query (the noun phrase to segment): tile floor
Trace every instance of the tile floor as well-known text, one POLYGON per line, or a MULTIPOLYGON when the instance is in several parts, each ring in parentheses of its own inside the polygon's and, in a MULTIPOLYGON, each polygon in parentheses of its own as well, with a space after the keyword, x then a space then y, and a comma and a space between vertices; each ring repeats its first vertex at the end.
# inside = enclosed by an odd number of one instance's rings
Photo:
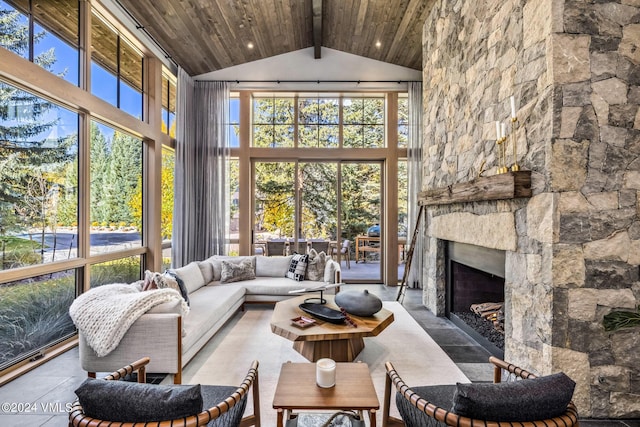
MULTIPOLYGON (((87 375, 80 369, 78 361, 78 350, 75 348, 34 370, 0 388, 0 427, 67 426, 67 407, 75 398, 74 391, 87 375)), ((445 318, 438 318, 428 311, 421 303, 421 290, 406 289, 403 305, 444 350, 458 365, 465 374, 474 382, 492 382, 492 371, 487 361, 490 354, 445 318)), ((599 420, 585 419, 579 424, 583 427, 640 427, 640 420, 599 420)), ((389 288, 379 285, 370 286, 358 285, 348 285, 362 288, 366 287, 369 291, 378 295, 384 300, 395 300, 398 292, 398 288, 389 288)))

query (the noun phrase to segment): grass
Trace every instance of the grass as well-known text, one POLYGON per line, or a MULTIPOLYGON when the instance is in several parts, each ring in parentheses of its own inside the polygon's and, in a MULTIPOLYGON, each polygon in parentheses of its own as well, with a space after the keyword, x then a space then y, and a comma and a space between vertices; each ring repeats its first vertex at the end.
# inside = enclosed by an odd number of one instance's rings
POLYGON ((35 241, 28 239, 20 238, 12 236, 0 236, 0 270, 19 267, 29 265, 37 264, 41 262, 41 256, 36 251, 42 248, 41 244, 35 241))
POLYGON ((106 284, 115 283, 131 283, 140 279, 141 275, 141 262, 139 257, 130 257, 93 265, 91 267, 91 288, 106 284))
POLYGON ((3 241, 5 246, 5 251, 11 252, 12 251, 31 250, 40 249, 42 245, 34 240, 27 239, 11 236, 2 236, 0 239, 0 249, 2 246, 3 241))
POLYGON ((75 279, 73 273, 46 280, 0 287, 0 366, 5 366, 31 352, 49 344, 73 332, 75 328, 68 314, 68 309, 75 296, 75 279))

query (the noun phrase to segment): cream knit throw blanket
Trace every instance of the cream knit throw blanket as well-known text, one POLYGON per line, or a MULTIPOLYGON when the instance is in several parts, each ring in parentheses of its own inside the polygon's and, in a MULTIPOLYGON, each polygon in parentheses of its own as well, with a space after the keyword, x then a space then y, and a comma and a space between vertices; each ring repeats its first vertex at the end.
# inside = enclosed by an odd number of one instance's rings
POLYGON ((154 306, 178 299, 182 300, 182 315, 187 315, 189 308, 178 291, 168 288, 141 292, 135 286, 126 284, 110 284, 93 288, 79 296, 70 306, 69 313, 72 320, 89 345, 99 357, 105 356, 115 349, 124 335, 132 324, 142 315, 154 306))

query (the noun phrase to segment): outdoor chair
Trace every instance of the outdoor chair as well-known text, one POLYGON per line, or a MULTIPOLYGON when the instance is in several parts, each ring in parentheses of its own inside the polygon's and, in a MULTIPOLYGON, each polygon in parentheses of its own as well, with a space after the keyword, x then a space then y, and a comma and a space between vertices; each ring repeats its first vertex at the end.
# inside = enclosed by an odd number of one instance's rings
POLYGON ((266 252, 267 256, 282 256, 286 255, 287 250, 288 246, 288 242, 285 240, 266 240, 266 252))
POLYGON ((344 240, 339 250, 337 247, 332 247, 332 256, 337 256, 338 252, 339 251, 341 259, 344 260, 346 265, 349 270, 350 268, 350 241, 348 240, 344 240))
POLYGON ((478 426, 493 427, 538 427, 561 426, 565 427, 578 426, 578 414, 575 406, 571 400, 575 383, 563 373, 541 377, 492 356, 489 360, 494 366, 494 383, 484 383, 426 386, 411 388, 402 380, 390 361, 385 364, 387 374, 386 378, 382 426, 435 427, 447 426, 468 427, 478 426), (389 412, 392 383, 396 390, 396 405, 402 419, 390 417, 389 412), (501 382, 503 369, 508 375, 508 381, 501 382))
POLYGON ((311 240, 311 248, 313 248, 317 253, 324 252, 325 254, 329 254, 329 249, 330 241, 328 240, 311 240))
POLYGON ((150 358, 145 357, 109 375, 103 379, 87 379, 76 391, 78 398, 74 403, 69 414, 69 427, 91 427, 116 425, 120 427, 140 427, 144 426, 167 427, 191 427, 208 425, 217 427, 260 426, 258 374, 258 360, 252 363, 246 376, 240 386, 198 385, 191 386, 173 385, 169 386, 146 384, 145 365, 149 364, 150 358), (243 418, 250 387, 252 389, 253 407, 253 414, 243 418), (137 371, 137 382, 117 381, 137 371), (189 410, 197 407, 195 411, 189 410))

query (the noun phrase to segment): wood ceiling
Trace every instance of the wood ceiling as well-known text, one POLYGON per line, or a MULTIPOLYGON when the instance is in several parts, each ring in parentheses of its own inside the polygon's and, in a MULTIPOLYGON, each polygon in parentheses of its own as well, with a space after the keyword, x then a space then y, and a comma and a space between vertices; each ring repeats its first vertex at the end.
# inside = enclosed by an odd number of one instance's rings
POLYGON ((175 62, 193 76, 309 47, 315 47, 316 57, 321 46, 418 70, 422 69, 422 26, 435 0, 180 0, 117 0, 168 53, 175 62), (254 48, 247 47, 251 42, 254 48))

